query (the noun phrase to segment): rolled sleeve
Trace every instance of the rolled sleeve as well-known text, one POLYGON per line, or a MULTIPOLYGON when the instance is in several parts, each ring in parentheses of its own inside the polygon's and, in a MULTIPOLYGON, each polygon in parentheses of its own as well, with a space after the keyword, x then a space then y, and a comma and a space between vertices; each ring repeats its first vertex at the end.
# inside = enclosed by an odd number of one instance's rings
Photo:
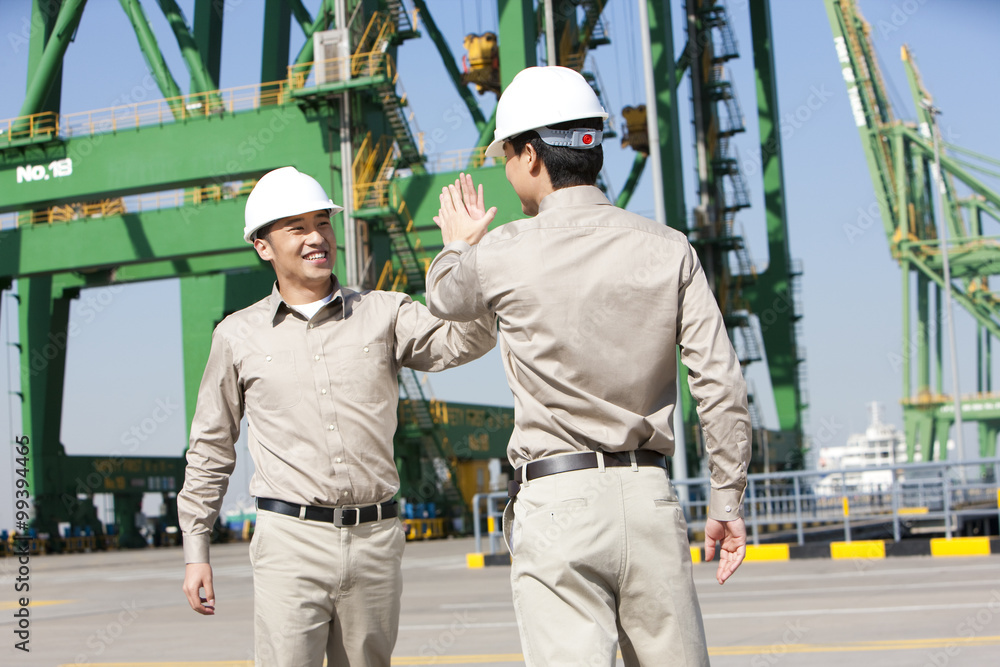
POLYGON ((484 298, 478 269, 480 245, 473 247, 462 241, 456 241, 445 246, 430 265, 427 276, 427 304, 431 314, 442 319, 457 321, 470 321, 490 314, 490 309, 484 298))
POLYGON ((685 260, 688 276, 680 292, 678 306, 678 341, 681 351, 681 360, 688 370, 688 381, 705 437, 705 445, 711 482, 709 517, 722 522, 742 518, 747 471, 750 457, 750 429, 746 385, 737 356, 728 335, 722 315, 693 248, 689 248, 685 260))
POLYGON ((177 498, 179 522, 183 535, 183 548, 186 563, 209 563, 209 547, 211 532, 220 511, 225 493, 236 462, 235 442, 238 438, 244 406, 230 344, 217 328, 213 334, 210 354, 199 390, 196 409, 192 424, 184 486, 177 498))

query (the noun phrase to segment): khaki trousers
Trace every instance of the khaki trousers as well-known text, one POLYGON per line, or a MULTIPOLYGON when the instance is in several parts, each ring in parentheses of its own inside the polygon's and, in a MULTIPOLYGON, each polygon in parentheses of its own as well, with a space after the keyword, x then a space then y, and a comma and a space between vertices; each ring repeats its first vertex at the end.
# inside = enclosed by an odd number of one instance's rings
POLYGON ((687 528, 677 496, 665 470, 654 467, 619 467, 559 473, 523 484, 513 506, 513 520, 507 525, 512 554, 511 576, 514 605, 527 667, 614 667, 618 646, 627 667, 705 666, 709 664, 702 617, 693 582, 687 528))
POLYGON ((320 667, 326 655, 328 667, 388 667, 397 635, 402 587, 401 564, 406 535, 397 517, 341 529, 329 523, 303 520, 267 511, 259 511, 250 551, 254 574, 255 662, 256 667, 320 667))

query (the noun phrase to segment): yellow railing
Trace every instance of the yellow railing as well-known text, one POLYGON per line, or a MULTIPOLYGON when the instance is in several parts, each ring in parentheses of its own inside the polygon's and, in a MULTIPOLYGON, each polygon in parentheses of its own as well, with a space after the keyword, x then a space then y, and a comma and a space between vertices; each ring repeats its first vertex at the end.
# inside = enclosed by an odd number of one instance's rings
POLYGON ((395 34, 396 26, 389 14, 385 12, 374 12, 358 44, 355 56, 360 55, 364 52, 369 51, 378 51, 379 44, 388 39, 390 35, 395 34), (375 35, 373 39, 371 35, 375 35))
POLYGON ((428 155, 424 164, 427 171, 434 173, 463 170, 488 166, 497 166, 505 164, 505 158, 485 158, 486 147, 477 147, 479 148, 457 150, 428 155))
POLYGON ((296 89, 314 85, 317 67, 325 68, 326 80, 346 80, 354 76, 385 76, 394 83, 398 75, 392 58, 385 53, 376 51, 342 58, 337 58, 289 67, 286 80, 148 101, 102 109, 61 115, 49 111, 0 121, 0 145, 11 142, 58 136, 64 138, 90 135, 242 111, 283 104, 290 100, 290 93, 296 89), (345 76, 332 76, 341 73, 345 76))
POLYGON ((48 111, 26 116, 0 121, 0 142, 7 141, 29 140, 38 136, 56 136, 59 131, 59 117, 55 112, 48 111))
POLYGON ((394 83, 398 76, 393 59, 388 54, 377 51, 344 57, 340 57, 289 66, 287 83, 291 90, 315 86, 324 83, 343 81, 356 77, 371 77, 384 76, 394 83))
POLYGON ((234 112, 255 109, 263 106, 283 104, 288 98, 289 82, 281 81, 143 102, 90 111, 59 115, 49 112, 0 121, 0 145, 6 136, 13 140, 28 140, 40 137, 58 136, 66 138, 90 135, 234 112))
POLYGON ((365 137, 358 149, 352 164, 352 172, 354 179, 353 194, 354 208, 360 208, 388 206, 388 180, 398 155, 391 138, 384 136, 374 141, 370 132, 365 137))
POLYGON ((249 194, 257 180, 251 180, 238 183, 212 185, 196 188, 149 193, 93 202, 80 202, 56 206, 46 209, 0 215, 0 229, 4 229, 31 224, 47 224, 89 218, 96 218, 191 205, 198 205, 206 202, 230 199, 249 194))
POLYGON ((106 109, 62 115, 60 125, 61 134, 66 137, 111 132, 150 125, 167 123, 255 109, 262 107, 283 104, 288 98, 288 86, 286 82, 275 82, 150 101, 106 109))
POLYGON ((376 290, 400 291, 401 289, 405 288, 408 283, 405 273, 402 269, 394 270, 391 260, 387 260, 376 284, 376 290))
MULTIPOLYGON (((378 142, 373 140, 371 132, 368 132, 362 142, 359 146, 352 162, 352 172, 353 178, 356 184, 362 182, 370 182, 374 180, 373 176, 374 164, 377 156, 378 142)), ((357 191, 355 194, 355 205, 357 208, 357 191)))

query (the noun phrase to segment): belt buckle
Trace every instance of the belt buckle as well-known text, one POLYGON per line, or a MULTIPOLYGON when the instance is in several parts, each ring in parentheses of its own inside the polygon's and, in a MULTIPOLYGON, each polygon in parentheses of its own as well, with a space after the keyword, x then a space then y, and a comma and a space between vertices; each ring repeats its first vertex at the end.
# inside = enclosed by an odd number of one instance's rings
POLYGON ((334 509, 334 525, 337 527, 351 527, 359 525, 360 521, 360 508, 342 508, 338 507, 334 509), (353 521, 349 520, 345 520, 345 513, 353 511, 353 521))

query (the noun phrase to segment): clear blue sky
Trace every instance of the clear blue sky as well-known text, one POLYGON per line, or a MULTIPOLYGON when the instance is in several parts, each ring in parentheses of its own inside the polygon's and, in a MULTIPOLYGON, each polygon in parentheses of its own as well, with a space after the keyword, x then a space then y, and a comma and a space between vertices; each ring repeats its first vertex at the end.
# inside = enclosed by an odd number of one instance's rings
MULTIPOLYGON (((838 444, 867 424, 866 403, 882 402, 887 420, 901 426, 901 373, 891 360, 901 350, 900 271, 891 259, 879 223, 852 240, 845 231, 875 201, 871 181, 852 118, 822 1, 772 0, 780 107, 784 120, 784 172, 792 254, 804 264, 804 331, 810 404, 806 433, 818 444, 838 444)), ((124 451, 123 439, 136 428, 142 435, 141 455, 169 455, 181 452, 185 443, 178 287, 175 281, 85 291, 70 315, 79 328, 69 347, 62 438, 68 453, 97 455, 124 451)), ((861 7, 870 24, 898 117, 915 117, 898 51, 904 42, 914 50, 927 87, 934 94, 946 139, 1000 158, 996 118, 1000 100, 1000 3, 984 0, 862 0, 861 7)), ((150 79, 130 25, 117 1, 90 0, 66 60, 63 84, 63 113, 105 108, 128 98, 156 99, 160 94, 142 83, 150 79)), ((471 118, 454 131, 443 114, 459 100, 428 37, 401 46, 399 70, 421 129, 429 136, 440 127, 448 135, 437 151, 466 148, 476 140, 471 118)), ((603 15, 612 43, 593 52, 612 114, 619 116, 622 106, 644 103, 635 0, 611 0, 603 15)), ((259 76, 262 2, 234 2, 226 10, 221 81, 222 88, 253 84, 259 76)), ((27 47, 20 39, 30 28, 30 0, 5 0, 0 6, 0 119, 18 115, 25 87, 27 47)), ((505 405, 512 403, 496 353, 478 363, 431 378, 438 398, 505 405)), ((728 1, 742 57, 730 64, 749 130, 735 141, 743 163, 750 164, 758 151, 749 17, 747 0, 728 1)), ((496 1, 429 0, 430 8, 456 56, 461 56, 463 35, 496 28, 496 1)), ((760 182, 749 176, 753 207, 737 216, 757 265, 767 264, 760 182)), ((174 77, 186 91, 187 74, 175 40, 155 2, 143 3, 174 77)), ((963 313, 957 317, 963 391, 974 391, 972 320, 963 313)), ((611 139, 606 148, 606 177, 616 195, 624 183, 634 154, 611 139)), ((693 200, 693 160, 687 83, 679 95, 689 209, 693 200)), ((0 425, 5 438, 21 432, 21 417, 13 400, 0 402, 0 425)), ((0 319, 0 343, 17 340, 11 296, 4 294, 0 319)), ((647 170, 629 207, 652 217, 651 176, 647 170)), ((0 374, 9 388, 18 389, 13 349, 6 346, 0 357, 0 374)), ((245 489, 250 462, 243 455, 229 495, 233 500, 245 489)), ((679 3, 673 0, 676 49, 685 43, 679 3)), ((768 389, 762 367, 747 373, 759 391, 768 389)), ((0 499, 0 527, 11 525, 9 502, 0 499)), ((0 457, 0 479, 10 479, 10 456, 0 457)), ((293 20, 292 53, 297 53, 303 38, 293 20)), ((193 0, 178 2, 191 21, 193 0)), ((772 408, 764 410, 768 426, 777 426, 772 408)), ((479 98, 488 114, 493 98, 479 98)), ((315 12, 318 1, 305 2, 315 12)))

